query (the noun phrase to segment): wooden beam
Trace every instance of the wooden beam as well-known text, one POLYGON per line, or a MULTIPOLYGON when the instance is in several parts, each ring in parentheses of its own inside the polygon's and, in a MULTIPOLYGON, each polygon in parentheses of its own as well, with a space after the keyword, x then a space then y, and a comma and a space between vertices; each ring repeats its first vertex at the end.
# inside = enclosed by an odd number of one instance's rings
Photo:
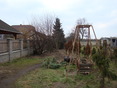
POLYGON ((88 28, 92 25, 77 25, 78 28, 88 28))

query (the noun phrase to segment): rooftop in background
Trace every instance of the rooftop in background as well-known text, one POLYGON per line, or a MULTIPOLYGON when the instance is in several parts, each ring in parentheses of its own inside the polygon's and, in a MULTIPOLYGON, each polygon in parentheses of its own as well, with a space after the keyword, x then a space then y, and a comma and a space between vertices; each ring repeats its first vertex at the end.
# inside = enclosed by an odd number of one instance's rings
POLYGON ((29 28, 33 28, 34 30, 35 27, 31 25, 25 25, 19 24, 21 25, 12 25, 12 27, 23 28, 21 27, 29 28))
POLYGON ((21 25, 12 25, 12 27, 16 29, 22 33, 22 35, 19 35, 18 38, 26 39, 30 39, 33 34, 34 34, 35 28, 34 26, 30 25, 25 25, 19 24, 21 25))
POLYGON ((13 25, 11 26, 21 32, 28 32, 36 30, 35 29, 35 27, 31 25, 25 25, 19 24, 21 25, 13 25))

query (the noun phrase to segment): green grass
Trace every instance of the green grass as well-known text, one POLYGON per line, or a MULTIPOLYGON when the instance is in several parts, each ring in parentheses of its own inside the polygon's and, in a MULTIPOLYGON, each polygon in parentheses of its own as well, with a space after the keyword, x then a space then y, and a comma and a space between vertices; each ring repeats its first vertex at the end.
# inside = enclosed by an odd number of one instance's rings
MULTIPOLYGON (((76 72, 74 75, 74 73, 76 70, 76 66, 74 65, 67 66, 70 68, 70 72, 68 72, 68 76, 66 78, 66 73, 64 65, 63 66, 57 69, 48 69, 44 67, 41 67, 31 72, 30 72, 26 75, 25 75, 19 79, 17 80, 16 84, 16 88, 99 88, 99 72, 96 71, 91 73, 92 74, 87 75, 83 75, 79 74, 77 76, 76 72)), ((14 60, 11 62, 0 64, 0 66, 7 67, 10 69, 21 69, 25 67, 30 66, 34 64, 43 63, 46 58, 41 58, 43 59, 38 58, 26 57, 25 58, 21 58, 14 60)), ((106 88, 116 88, 117 84, 117 82, 115 81, 110 80, 106 79, 106 88)), ((116 74, 117 72, 117 71, 115 71, 116 67, 115 67, 113 63, 111 63, 110 66, 110 70, 114 71, 116 74)), ((96 70, 96 67, 95 68, 96 70)))
POLYGON ((38 69, 25 76, 18 80, 17 85, 18 88, 27 88, 27 86, 30 88, 47 88, 52 85, 53 82, 58 82, 62 80, 63 76, 62 72, 63 74, 63 71, 61 70, 57 70, 49 69, 41 68, 39 69, 38 69))
MULTIPOLYGON (((99 76, 100 73, 96 71, 91 73, 92 74, 86 75, 76 74, 69 72, 68 71, 68 76, 66 77, 65 67, 61 67, 58 69, 49 69, 42 67, 40 68, 39 68, 34 71, 33 71, 17 80, 16 85, 17 88, 99 88, 99 79, 100 81, 99 76)), ((117 82, 115 81, 110 80, 106 79, 105 86, 106 84, 106 88, 116 88, 117 84, 117 82)), ((72 71, 75 71, 76 67, 74 66, 70 66, 70 69, 72 69, 72 71)))
MULTIPOLYGON (((32 72, 31 72, 18 80, 17 80, 16 84, 17 88, 94 88, 98 88, 99 85, 98 84, 97 80, 95 80, 95 76, 93 74, 87 75, 80 75, 82 74, 75 75, 77 74, 69 75, 68 73, 68 77, 66 77, 65 72, 65 71, 64 67, 62 67, 58 69, 50 69, 44 68, 40 68, 32 72), (59 86, 58 87, 55 87, 54 83, 55 84, 56 84, 59 83, 59 86), (61 84, 63 86, 61 87, 60 86, 61 84), (95 84, 97 85, 94 85, 95 84)), ((75 66, 72 66, 72 70, 73 68, 75 66)))
POLYGON ((44 60, 43 59, 35 58, 26 57, 22 58, 14 59, 13 61, 4 63, 1 63, 0 66, 7 67, 10 69, 13 69, 11 68, 16 69, 20 69, 31 65, 40 63, 44 60))

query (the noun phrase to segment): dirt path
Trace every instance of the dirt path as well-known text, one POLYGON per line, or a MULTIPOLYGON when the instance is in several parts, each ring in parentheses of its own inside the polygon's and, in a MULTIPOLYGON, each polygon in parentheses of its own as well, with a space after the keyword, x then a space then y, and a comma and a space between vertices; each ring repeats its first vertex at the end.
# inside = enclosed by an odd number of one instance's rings
POLYGON ((19 71, 11 75, 7 75, 7 77, 3 78, 0 82, 0 88, 15 88, 15 85, 14 84, 17 79, 29 72, 36 69, 37 68, 39 68, 41 64, 37 64, 30 66, 19 71))
MULTIPOLYGON (((10 72, 10 69, 9 72, 6 74, 0 75, 0 88, 16 88, 15 85, 15 83, 17 79, 31 71, 32 71, 40 67, 42 65, 40 64, 34 64, 36 65, 32 65, 28 67, 18 70, 19 71, 10 72)), ((65 55, 63 50, 59 50, 61 51, 56 51, 53 53, 45 54, 40 57, 45 57, 52 56, 60 60, 62 60, 65 55)), ((8 72, 8 69, 7 70, 8 72)))
POLYGON ((0 88, 15 88, 15 85, 14 84, 17 79, 29 72, 36 69, 37 68, 39 68, 41 64, 36 64, 31 66, 30 66, 15 73, 11 75, 7 75, 7 77, 5 77, 1 80, 0 81, 0 88))

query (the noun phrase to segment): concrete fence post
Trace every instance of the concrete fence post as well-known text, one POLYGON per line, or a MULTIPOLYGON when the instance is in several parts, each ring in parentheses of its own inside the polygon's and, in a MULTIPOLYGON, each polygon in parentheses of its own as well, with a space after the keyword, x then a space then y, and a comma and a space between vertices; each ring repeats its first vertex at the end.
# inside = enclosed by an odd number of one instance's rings
POLYGON ((20 57, 24 56, 23 55, 23 39, 18 40, 20 41, 20 57))
POLYGON ((30 55, 30 42, 31 41, 27 40, 28 50, 28 55, 30 55))
POLYGON ((12 52, 13 44, 12 39, 8 38, 10 39, 7 39, 8 43, 8 48, 9 56, 9 60, 8 60, 10 63, 11 59, 12 52))

